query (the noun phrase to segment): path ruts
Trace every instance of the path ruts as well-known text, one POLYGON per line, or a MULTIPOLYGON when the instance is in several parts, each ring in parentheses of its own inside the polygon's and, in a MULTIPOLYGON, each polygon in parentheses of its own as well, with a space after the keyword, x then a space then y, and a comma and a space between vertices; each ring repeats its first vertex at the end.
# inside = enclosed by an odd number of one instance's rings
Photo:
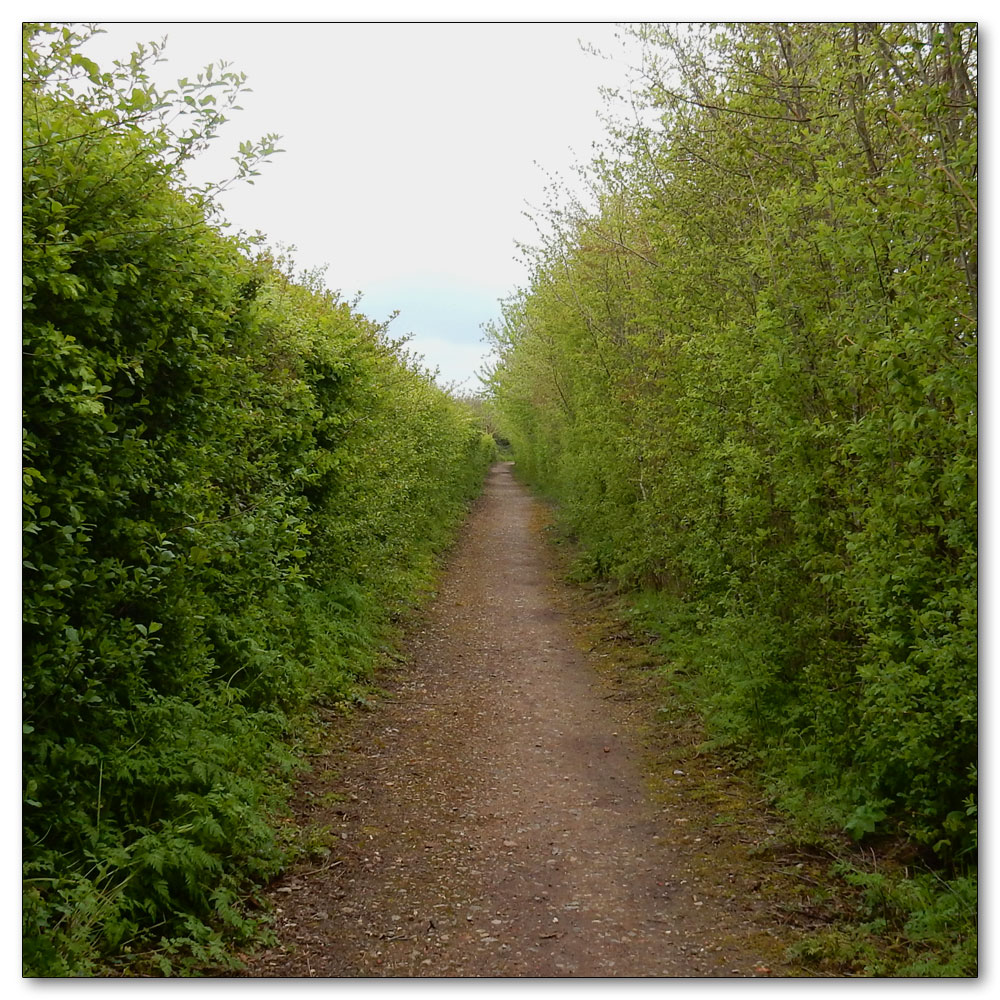
POLYGON ((437 597, 407 646, 408 664, 389 683, 390 693, 321 758, 317 776, 302 792, 300 812, 305 821, 331 827, 335 846, 329 862, 287 877, 275 887, 280 945, 251 961, 249 976, 459 976, 498 977, 752 976, 764 971, 751 943, 758 932, 743 910, 702 889, 690 865, 691 844, 679 851, 680 827, 646 796, 640 752, 607 683, 577 644, 561 609, 567 596, 553 574, 536 523, 536 504, 503 463, 494 468, 442 579, 437 597))

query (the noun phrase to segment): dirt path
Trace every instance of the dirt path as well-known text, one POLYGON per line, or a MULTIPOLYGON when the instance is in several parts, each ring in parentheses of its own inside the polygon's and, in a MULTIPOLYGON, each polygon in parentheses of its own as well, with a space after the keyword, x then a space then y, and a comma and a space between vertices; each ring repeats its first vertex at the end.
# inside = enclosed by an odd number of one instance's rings
POLYGON ((650 795, 650 754, 628 698, 581 647, 579 633, 568 619, 571 594, 556 578, 538 528, 539 508, 503 464, 495 467, 449 564, 436 600, 408 645, 408 663, 386 682, 391 694, 334 741, 300 796, 300 821, 330 827, 334 847, 328 861, 290 875, 274 887, 281 944, 251 961, 250 976, 475 976, 479 977, 750 976, 775 973, 775 935, 765 911, 727 868, 718 832, 690 819, 681 767, 669 772, 673 795, 650 795))

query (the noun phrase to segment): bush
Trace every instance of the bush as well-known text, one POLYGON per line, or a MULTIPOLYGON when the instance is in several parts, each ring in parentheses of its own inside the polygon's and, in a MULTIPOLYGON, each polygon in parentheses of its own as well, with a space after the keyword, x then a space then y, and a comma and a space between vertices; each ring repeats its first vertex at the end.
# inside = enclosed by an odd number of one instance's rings
POLYGON ((789 801, 812 798, 856 836, 901 831, 948 864, 965 864, 975 849, 977 646, 977 97, 976 26, 944 24, 641 26, 647 75, 632 99, 657 118, 656 125, 623 124, 591 169, 599 207, 560 206, 535 257, 531 287, 510 299, 495 338, 494 404, 523 475, 559 501, 593 571, 628 588, 657 590, 671 603, 670 621, 692 621, 685 645, 696 649, 704 709, 716 734, 754 749, 789 801))
MULTIPOLYGON (((207 75, 171 99, 149 85, 142 53, 107 75, 80 55, 81 36, 69 29, 28 26, 24 62, 24 766, 25 972, 30 975, 80 975, 114 967, 183 970, 192 962, 225 961, 227 943, 259 932, 239 901, 278 869, 283 857, 272 826, 295 763, 289 739, 310 704, 347 704, 372 670, 387 628, 414 596, 495 454, 474 419, 377 326, 324 289, 317 275, 292 276, 289 263, 219 234, 210 196, 186 188, 182 165, 219 125, 215 93, 231 101, 243 82, 233 74, 207 75), (165 112, 195 108, 188 131, 171 131, 165 112)), ((244 150, 241 174, 274 149, 271 138, 244 150)))

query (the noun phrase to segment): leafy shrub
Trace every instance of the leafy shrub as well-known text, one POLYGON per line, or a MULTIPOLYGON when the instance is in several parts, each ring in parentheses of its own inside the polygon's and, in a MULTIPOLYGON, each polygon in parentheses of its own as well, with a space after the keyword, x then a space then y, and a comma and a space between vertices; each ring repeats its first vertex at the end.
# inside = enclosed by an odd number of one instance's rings
MULTIPOLYGON (((24 765, 25 971, 31 975, 89 975, 112 964, 169 971, 226 958, 226 942, 259 932, 239 900, 278 869, 283 855, 272 826, 295 763, 290 744, 297 717, 317 701, 346 704, 371 672, 386 629, 416 593, 496 452, 470 413, 440 390, 398 343, 309 275, 293 277, 288 262, 219 234, 210 192, 186 188, 182 164, 213 135, 243 78, 210 72, 172 96, 156 93, 144 71, 152 50, 105 74, 78 52, 84 38, 68 28, 26 26, 24 56, 24 765), (180 109, 190 126, 180 131, 168 118, 180 109)), ((238 171, 246 176, 274 147, 271 137, 245 147, 238 171)))
POLYGON ((684 652, 715 734, 754 750, 788 802, 832 815, 857 837, 901 830, 947 864, 965 864, 975 850, 976 677, 977 605, 977 38, 974 24, 738 24, 640 27, 646 73, 633 99, 656 124, 624 123, 591 167, 599 208, 560 205, 534 258, 531 286, 509 300, 495 339, 494 406, 523 476, 556 498, 593 571, 626 587, 659 592, 669 606, 663 634, 684 652), (683 639, 669 634, 675 622, 687 622, 683 639))

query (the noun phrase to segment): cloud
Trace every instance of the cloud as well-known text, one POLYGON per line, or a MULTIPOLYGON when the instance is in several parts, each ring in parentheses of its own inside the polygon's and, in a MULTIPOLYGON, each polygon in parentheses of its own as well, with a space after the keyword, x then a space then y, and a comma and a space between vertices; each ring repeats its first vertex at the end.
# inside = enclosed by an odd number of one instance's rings
POLYGON ((364 292, 358 307, 361 312, 377 321, 384 321, 395 311, 400 312, 388 329, 396 337, 410 336, 412 349, 425 357, 427 368, 441 368, 439 380, 442 384, 454 381, 462 382, 468 391, 476 391, 480 385, 474 374, 480 367, 489 350, 483 341, 482 324, 500 314, 499 300, 505 292, 502 288, 491 289, 470 284, 459 276, 425 274, 400 276, 377 284, 364 292))
POLYGON ((578 37, 607 46, 616 29, 607 24, 535 23, 151 23, 110 23, 89 54, 106 67, 112 58, 126 59, 135 41, 169 36, 166 62, 154 68, 164 87, 183 75, 193 77, 209 62, 224 58, 246 74, 252 90, 210 150, 190 166, 192 183, 227 177, 238 142, 270 132, 281 133, 284 152, 263 168, 253 186, 235 185, 221 198, 226 215, 236 229, 264 232, 271 243, 296 248, 295 259, 303 269, 328 265, 327 283, 349 299, 363 292, 362 311, 376 320, 402 310, 391 330, 421 339, 430 358, 439 343, 451 345, 450 354, 434 361, 453 371, 458 357, 476 358, 481 325, 498 315, 497 300, 527 281, 516 243, 535 241, 537 231, 524 212, 545 202, 549 173, 567 179, 578 159, 589 160, 592 144, 601 138, 599 84, 614 83, 614 64, 581 52, 578 37))

